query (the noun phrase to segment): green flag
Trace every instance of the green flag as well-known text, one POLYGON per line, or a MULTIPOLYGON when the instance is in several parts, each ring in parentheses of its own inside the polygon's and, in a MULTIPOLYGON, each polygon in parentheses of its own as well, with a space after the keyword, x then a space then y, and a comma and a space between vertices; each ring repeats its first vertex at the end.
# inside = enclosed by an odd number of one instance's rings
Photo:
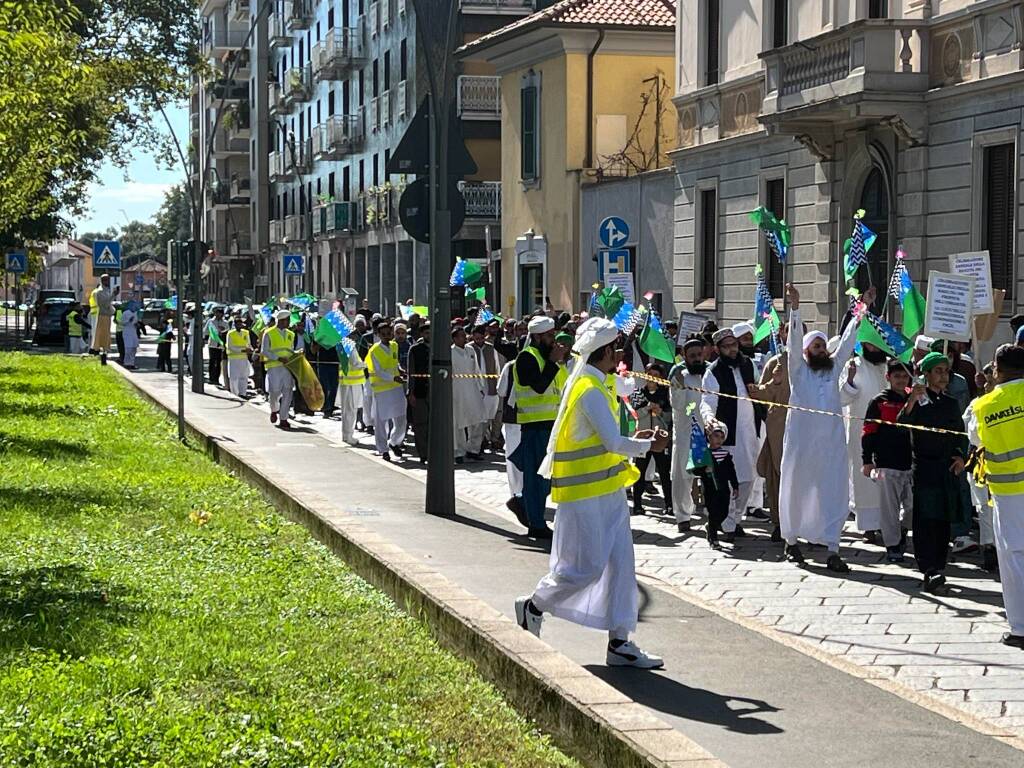
POLYGON ((924 325, 926 313, 926 300, 916 287, 912 287, 910 291, 905 295, 903 302, 903 314, 902 333, 907 337, 912 339, 919 334, 924 325))
POLYGON ((224 343, 217 330, 215 326, 211 323, 208 327, 210 340, 215 342, 223 347, 224 343))
POLYGON ((625 303, 625 298, 618 286, 613 285, 603 289, 596 299, 597 305, 601 307, 607 319, 613 319, 625 303))
POLYGON ((780 329, 781 321, 774 307, 770 311, 768 318, 757 327, 752 342, 756 345, 780 329))
POLYGON ((486 288, 483 286, 476 288, 466 288, 465 295, 467 300, 474 299, 482 303, 486 301, 486 288))
POLYGON ((675 361, 675 351, 674 344, 661 333, 656 327, 652 327, 652 323, 648 321, 644 326, 638 341, 639 348, 649 356, 672 365, 675 361))
POLYGON ((862 320, 858 329, 857 341, 869 343, 884 351, 887 355, 896 356, 895 352, 892 348, 879 334, 873 323, 865 319, 862 320))
POLYGON ((292 310, 289 321, 290 326, 293 326, 301 322, 301 316, 299 312, 292 310))

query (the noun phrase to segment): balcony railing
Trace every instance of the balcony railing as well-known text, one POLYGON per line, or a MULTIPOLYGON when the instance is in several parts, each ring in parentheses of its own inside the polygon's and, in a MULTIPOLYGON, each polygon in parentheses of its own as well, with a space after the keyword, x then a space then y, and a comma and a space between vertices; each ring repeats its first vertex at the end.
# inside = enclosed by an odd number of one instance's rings
POLYGON ((270 33, 270 43, 271 47, 281 47, 290 45, 292 37, 284 17, 280 15, 273 15, 268 21, 270 33))
POLYGON ((312 234, 314 238, 319 237, 324 233, 326 208, 326 204, 318 204, 313 207, 311 214, 311 220, 312 234))
POLYGON ((535 8, 535 0, 460 0, 459 4, 462 11, 466 13, 527 15, 533 12, 535 8))
POLYGON ((459 75, 458 82, 457 107, 459 116, 468 119, 500 119, 501 111, 500 76, 459 75))
POLYGON ((308 101, 311 97, 311 68, 307 65, 303 67, 292 67, 285 73, 284 94, 284 104, 288 105, 308 101))
POLYGON ((284 241, 288 243, 305 241, 308 236, 306 227, 307 219, 306 214, 294 214, 286 217, 284 221, 284 241))
POLYGON ((380 98, 380 120, 382 127, 390 125, 391 119, 391 92, 389 90, 383 92, 380 98))
POLYGON ((223 159, 230 156, 244 154, 248 152, 248 141, 229 136, 228 132, 221 124, 221 129, 216 131, 214 135, 213 150, 213 156, 219 159, 223 159))
POLYGON ((370 101, 370 109, 369 113, 370 125, 370 130, 373 132, 378 132, 380 125, 380 117, 381 113, 380 106, 380 101, 379 97, 373 97, 370 101))
POLYGON ((204 36, 204 50, 209 54, 219 56, 228 50, 241 48, 248 33, 248 29, 233 29, 222 24, 208 27, 204 36))
POLYGON ((284 222, 280 220, 271 220, 269 223, 269 243, 272 245, 284 245, 284 222))
POLYGON ((249 255, 255 252, 252 247, 251 236, 247 233, 233 233, 225 244, 227 246, 224 252, 228 253, 234 256, 249 255))
POLYGON ((242 139, 248 140, 250 133, 250 110, 248 101, 243 101, 227 110, 222 120, 222 122, 231 140, 242 139))
POLYGON ((236 22, 248 22, 250 19, 250 5, 249 0, 229 0, 229 17, 236 22))
POLYGON ((250 176, 234 173, 231 177, 231 197, 235 200, 243 200, 248 203, 250 197, 250 176))
POLYGON ((396 120, 404 119, 408 112, 408 102, 407 81, 403 80, 397 83, 395 100, 396 120))
POLYGON ((324 232, 328 234, 337 232, 350 231, 353 227, 353 223, 354 203, 347 201, 329 203, 326 207, 324 215, 324 232))
POLYGON ((361 30, 354 28, 332 29, 325 39, 318 43, 313 49, 311 57, 314 77, 319 81, 340 79, 344 77, 355 61, 363 59, 361 30))
POLYGON ((280 181, 294 178, 295 175, 308 173, 311 166, 311 142, 307 140, 303 142, 298 142, 270 153, 268 157, 269 165, 269 174, 272 181, 280 181))
POLYGON ((247 98, 249 93, 248 83, 244 81, 220 79, 213 82, 210 86, 210 91, 213 98, 218 100, 223 99, 228 103, 241 101, 247 98))
POLYGON ((323 123, 314 129, 312 141, 312 152, 316 159, 336 160, 351 152, 362 137, 361 121, 355 116, 335 116, 329 118, 323 123))
POLYGON ((928 89, 929 33, 927 20, 860 20, 796 44, 767 51, 761 54, 766 64, 766 94, 762 113, 769 115, 857 96, 876 94, 896 94, 923 93, 928 89))
POLYGON ((309 28, 313 19, 312 4, 309 0, 291 0, 286 12, 286 19, 287 25, 290 30, 304 30, 309 28))
POLYGON ((466 217, 470 219, 476 219, 499 220, 501 213, 501 181, 470 182, 460 181, 458 186, 465 200, 466 217))
POLYGON ((279 83, 271 81, 268 85, 268 100, 269 110, 272 114, 285 109, 284 92, 283 86, 279 83))

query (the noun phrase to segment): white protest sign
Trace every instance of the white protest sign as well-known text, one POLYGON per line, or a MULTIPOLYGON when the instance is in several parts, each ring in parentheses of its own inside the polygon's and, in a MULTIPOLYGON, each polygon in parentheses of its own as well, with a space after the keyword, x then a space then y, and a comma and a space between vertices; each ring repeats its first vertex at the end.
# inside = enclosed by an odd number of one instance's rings
POLYGON ((927 291, 927 308, 923 333, 936 339, 959 341, 970 341, 972 328, 974 281, 974 276, 952 274, 933 271, 929 275, 927 291))
POLYGON ((617 286, 626 301, 632 304, 636 303, 634 287, 634 276, 632 272, 620 272, 606 275, 605 285, 609 287, 612 286, 617 286))
POLYGON ((973 315, 991 314, 994 310, 993 303, 990 257, 988 250, 983 251, 954 254, 949 255, 950 272, 957 275, 966 275, 971 276, 975 279, 973 297, 973 315))
POLYGON ((677 344, 682 345, 682 342, 691 335, 699 333, 703 327, 707 320, 703 315, 696 313, 683 311, 680 315, 678 326, 679 327, 677 340, 677 344))

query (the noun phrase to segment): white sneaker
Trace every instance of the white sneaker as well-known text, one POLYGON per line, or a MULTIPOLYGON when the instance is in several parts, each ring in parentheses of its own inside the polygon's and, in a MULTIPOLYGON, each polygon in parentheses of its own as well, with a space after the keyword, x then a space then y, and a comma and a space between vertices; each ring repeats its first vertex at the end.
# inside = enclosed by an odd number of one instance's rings
POLYGON ((639 648, 631 641, 627 641, 615 648, 609 644, 607 649, 606 662, 608 666, 628 666, 646 669, 657 669, 665 666, 662 658, 647 653, 639 648))
POLYGON ((528 607, 531 603, 531 595, 516 598, 515 603, 515 610, 516 620, 519 626, 539 638, 543 619, 543 615, 532 612, 528 607))
POLYGON ((978 549, 978 543, 976 542, 968 536, 962 536, 954 538, 952 549, 952 554, 960 554, 974 551, 978 549))

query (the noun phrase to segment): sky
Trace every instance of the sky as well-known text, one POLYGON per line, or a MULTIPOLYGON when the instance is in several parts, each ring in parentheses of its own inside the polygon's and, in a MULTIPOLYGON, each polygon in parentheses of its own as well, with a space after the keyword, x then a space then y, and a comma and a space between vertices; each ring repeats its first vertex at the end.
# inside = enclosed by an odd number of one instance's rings
MULTIPOLYGON (((129 220, 149 221, 162 204, 165 192, 170 186, 183 181, 184 173, 180 168, 169 170, 160 167, 153 156, 140 147, 132 147, 133 160, 126 170, 105 162, 100 170, 98 182, 90 186, 88 208, 89 212, 74 222, 77 233, 102 231, 112 227, 123 228, 129 220)), ((189 141, 189 128, 187 107, 168 109, 168 116, 184 149, 189 141)))

